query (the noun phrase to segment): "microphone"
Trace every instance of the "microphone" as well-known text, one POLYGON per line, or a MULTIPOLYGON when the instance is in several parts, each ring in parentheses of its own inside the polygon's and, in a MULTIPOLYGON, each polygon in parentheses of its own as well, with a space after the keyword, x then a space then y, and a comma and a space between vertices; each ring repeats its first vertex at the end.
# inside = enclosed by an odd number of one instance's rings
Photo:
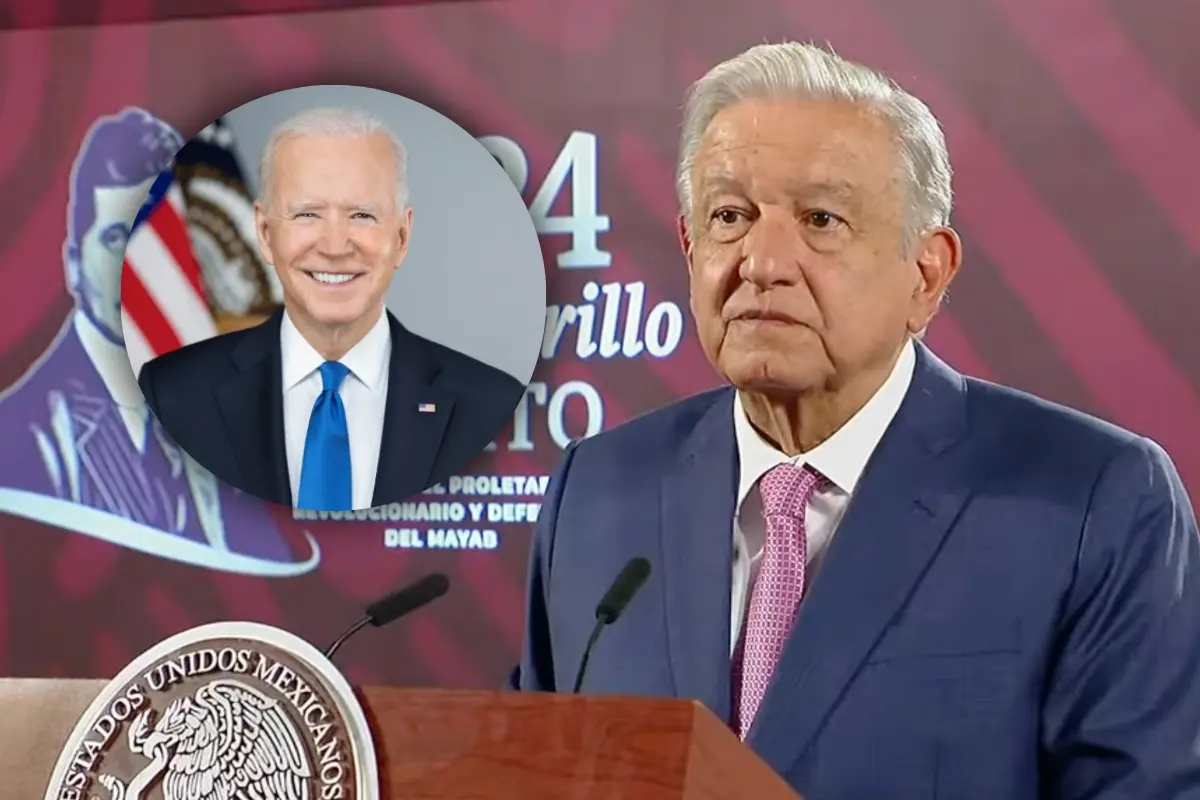
POLYGON ((595 611, 596 623, 586 644, 573 687, 573 693, 578 694, 581 689, 591 653, 601 633, 605 628, 618 620, 628 605, 647 580, 651 572, 650 562, 642 557, 634 557, 626 563, 598 604, 595 611))
POLYGON ((338 649, 352 636, 368 624, 378 627, 383 626, 422 607, 446 594, 449 588, 449 579, 442 573, 432 573, 368 605, 365 610, 365 616, 344 632, 323 652, 330 660, 338 649))

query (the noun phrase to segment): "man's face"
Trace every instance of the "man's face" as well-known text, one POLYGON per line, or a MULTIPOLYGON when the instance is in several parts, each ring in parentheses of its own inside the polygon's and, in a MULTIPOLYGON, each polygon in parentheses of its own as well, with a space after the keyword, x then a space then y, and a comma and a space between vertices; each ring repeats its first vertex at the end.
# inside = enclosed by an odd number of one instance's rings
POLYGON ((120 298, 122 267, 131 226, 154 181, 152 177, 143 183, 130 187, 97 187, 93 189, 95 220, 80 242, 79 257, 80 301, 85 304, 90 316, 115 340, 121 340, 120 298))
POLYGON ((396 162, 384 134, 359 136, 290 136, 279 143, 271 173, 273 185, 265 198, 270 205, 256 205, 256 220, 260 247, 265 260, 274 266, 281 284, 286 306, 299 325, 334 331, 364 320, 379 309, 394 273, 407 252, 412 211, 397 207, 396 162))
POLYGON ((740 102, 718 114, 708 128, 692 168, 693 206, 688 228, 681 223, 681 237, 689 265, 692 307, 703 349, 720 374, 739 389, 778 395, 838 389, 860 374, 887 367, 908 333, 924 329, 958 260, 953 233, 923 237, 912 253, 904 253, 905 194, 899 158, 885 122, 854 104, 825 101, 752 101, 740 102))

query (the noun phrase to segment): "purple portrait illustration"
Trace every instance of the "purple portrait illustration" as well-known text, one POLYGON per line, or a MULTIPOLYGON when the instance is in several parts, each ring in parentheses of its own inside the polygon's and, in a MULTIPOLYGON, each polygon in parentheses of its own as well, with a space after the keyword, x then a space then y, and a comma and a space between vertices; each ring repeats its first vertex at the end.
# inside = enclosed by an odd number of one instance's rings
POLYGON ((131 108, 95 121, 84 138, 71 173, 63 254, 67 285, 76 303, 51 344, 15 383, 0 394, 0 436, 6 456, 0 462, 0 513, 25 518, 163 558, 211 569, 263 576, 292 576, 313 570, 320 557, 314 541, 307 536, 305 552, 295 553, 274 518, 270 505, 219 482, 178 448, 150 412, 137 385, 121 334, 120 288, 125 246, 134 220, 151 187, 184 142, 176 131, 144 110, 131 108))

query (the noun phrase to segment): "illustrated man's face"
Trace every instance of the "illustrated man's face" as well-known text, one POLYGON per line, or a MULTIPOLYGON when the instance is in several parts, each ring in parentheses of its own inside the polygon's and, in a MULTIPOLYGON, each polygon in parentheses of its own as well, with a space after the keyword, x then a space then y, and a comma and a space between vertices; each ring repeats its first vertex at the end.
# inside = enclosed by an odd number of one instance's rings
POLYGON ((260 247, 266 261, 276 268, 289 313, 312 326, 329 330, 352 325, 382 307, 387 288, 407 252, 412 210, 397 205, 397 165, 389 142, 383 133, 357 136, 302 135, 284 139, 275 151, 270 190, 256 211, 260 247))
POLYGON ((122 266, 132 224, 154 181, 151 177, 139 185, 124 187, 94 187, 93 192, 95 220, 81 240, 79 258, 80 301, 86 303, 91 316, 115 338, 119 338, 121 330, 120 303, 122 266))

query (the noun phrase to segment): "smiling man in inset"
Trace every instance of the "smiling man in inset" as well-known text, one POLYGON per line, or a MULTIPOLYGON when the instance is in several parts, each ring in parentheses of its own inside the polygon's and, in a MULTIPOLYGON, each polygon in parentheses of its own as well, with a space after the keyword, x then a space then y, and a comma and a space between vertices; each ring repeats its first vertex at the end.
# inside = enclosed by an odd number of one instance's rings
POLYGON ((383 306, 387 288, 408 251, 412 222, 407 186, 407 155, 403 143, 378 119, 359 109, 314 109, 289 118, 272 132, 262 155, 256 218, 259 245, 265 260, 275 268, 283 289, 285 307, 259 326, 197 343, 152 360, 143 368, 138 381, 151 408, 179 444, 198 462, 229 483, 266 500, 299 508, 333 511, 368 508, 402 500, 443 479, 483 449, 502 428, 525 388, 505 372, 407 331, 383 306))

